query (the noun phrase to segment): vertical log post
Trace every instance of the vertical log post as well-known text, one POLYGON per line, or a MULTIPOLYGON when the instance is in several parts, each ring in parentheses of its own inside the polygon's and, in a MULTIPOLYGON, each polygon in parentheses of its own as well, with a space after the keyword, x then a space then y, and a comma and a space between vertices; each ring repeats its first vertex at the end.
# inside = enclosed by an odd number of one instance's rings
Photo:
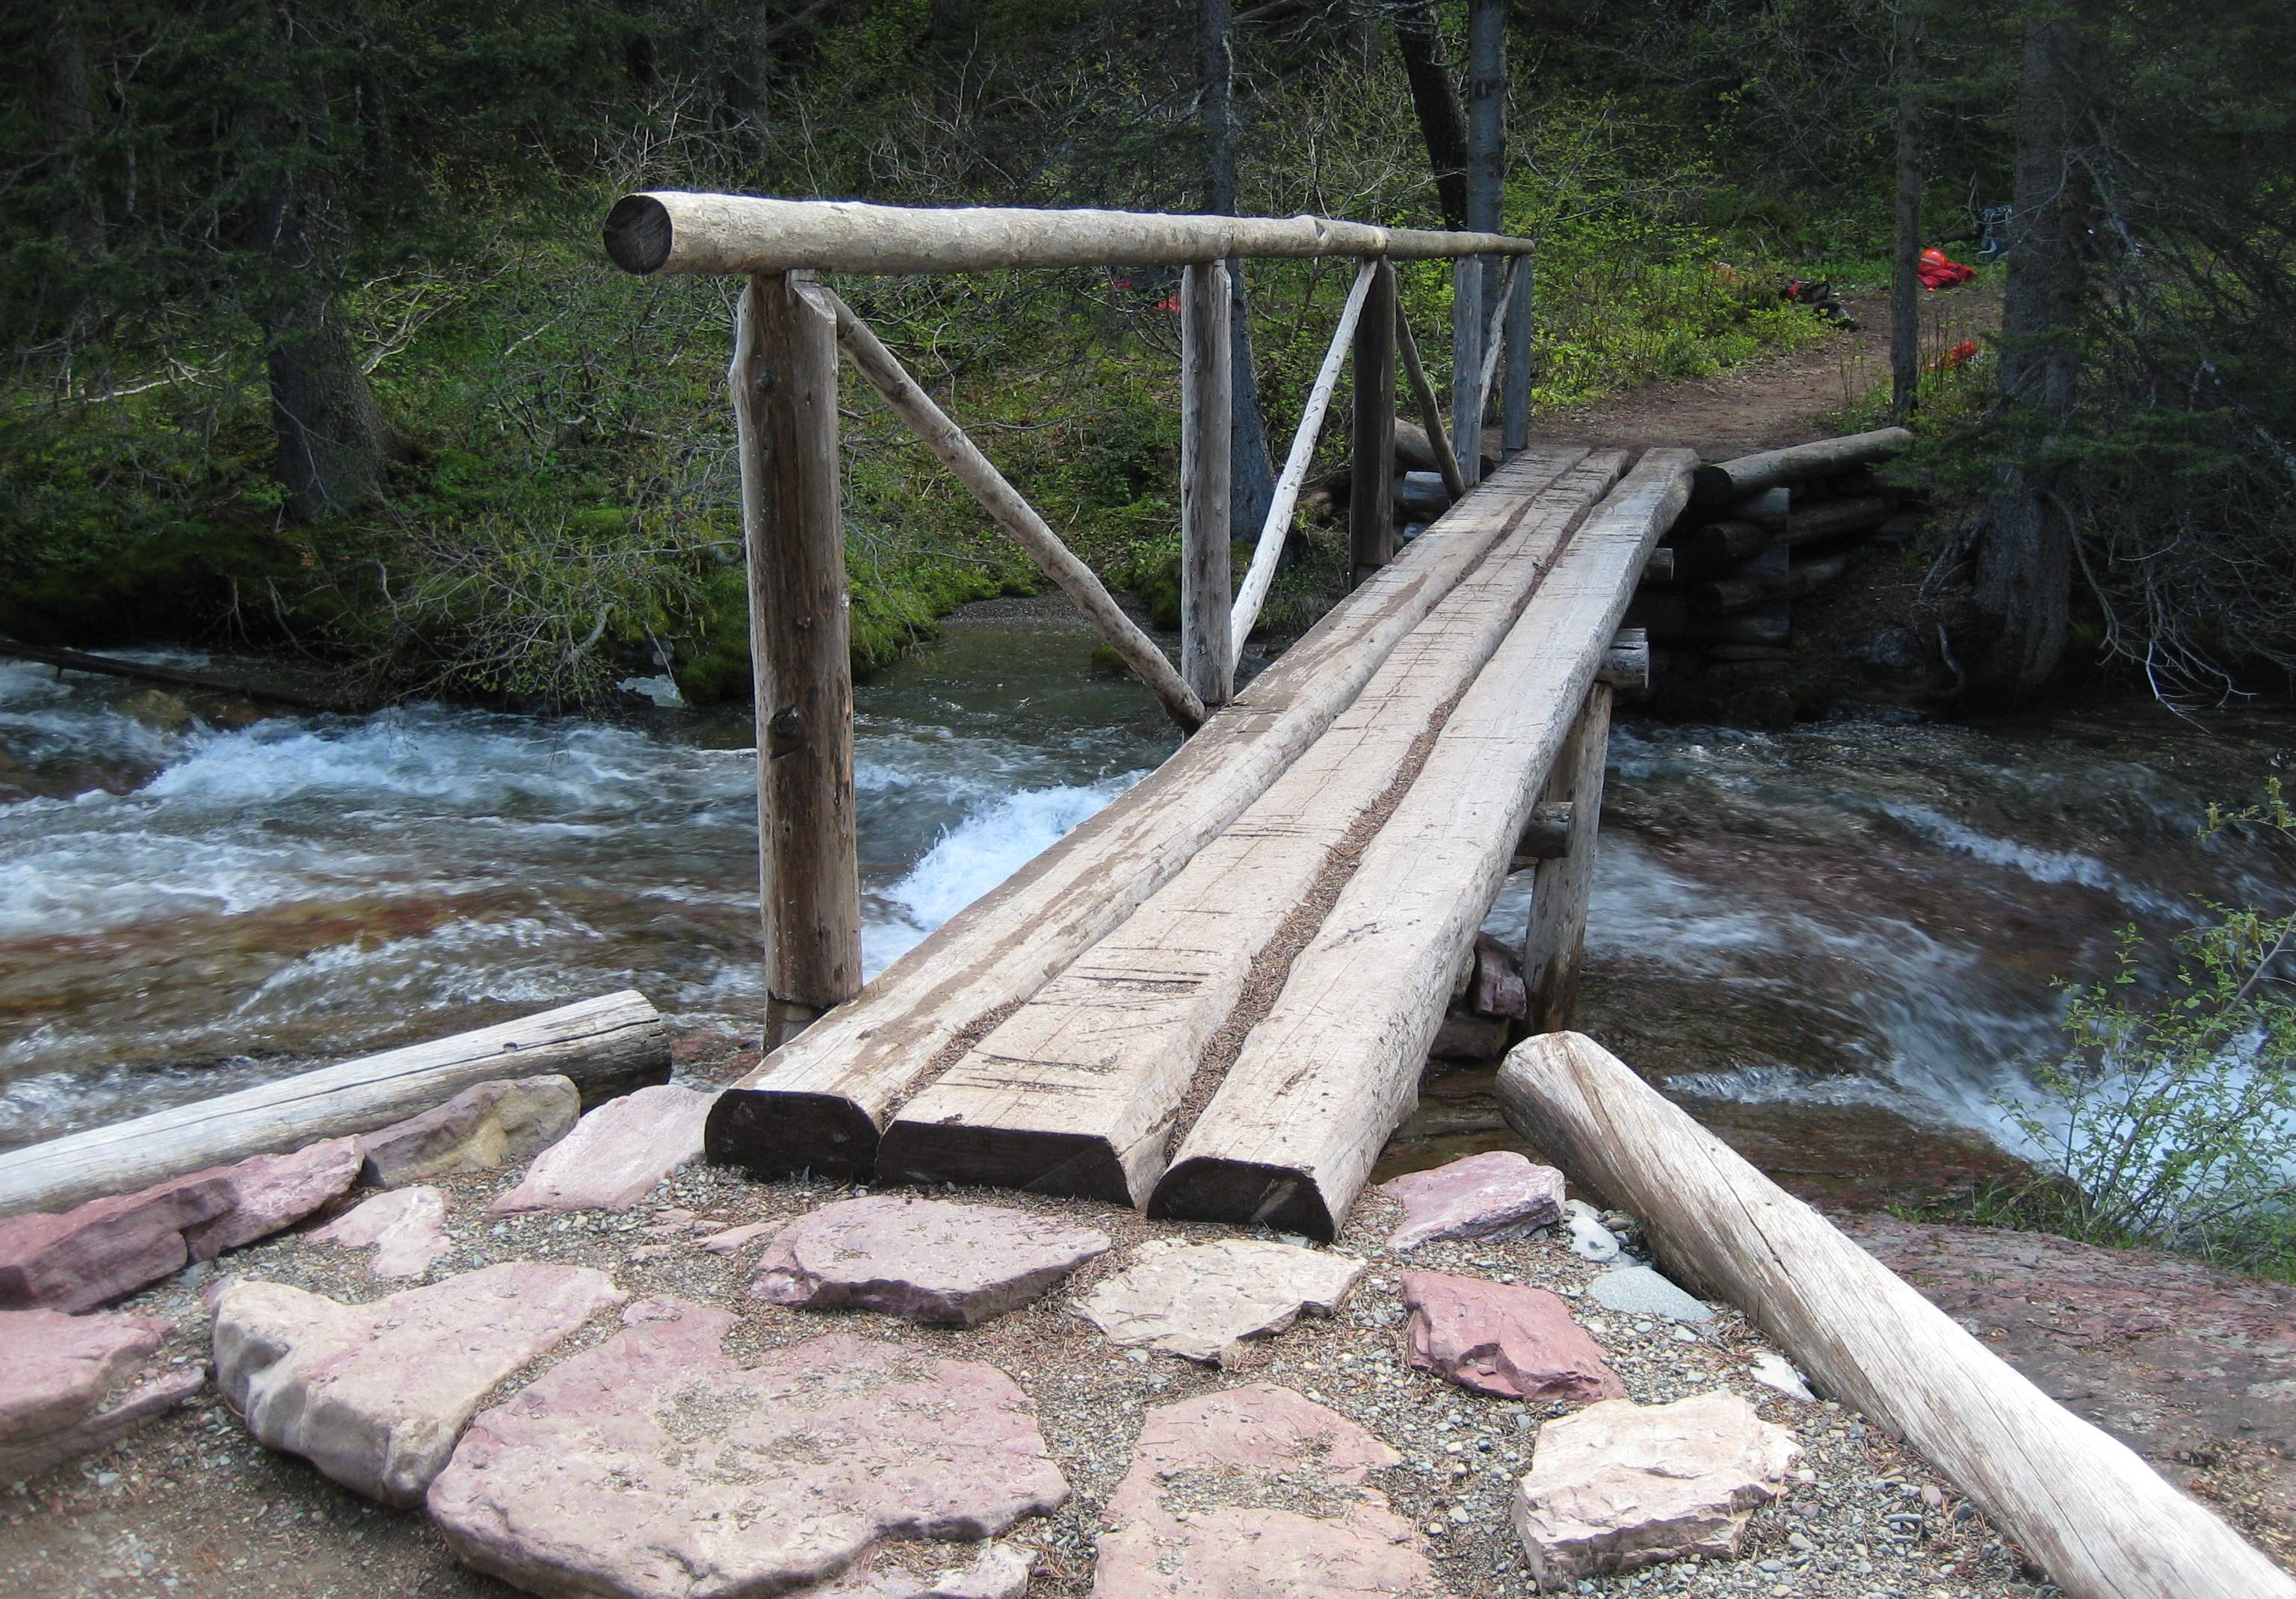
POLYGON ((861 988, 860 911, 853 782, 854 747, 848 587, 841 533, 835 315, 801 273, 754 275, 742 296, 731 380, 735 411, 748 577, 758 742, 761 898, 767 963, 766 1048, 775 1048, 861 988))
POLYGON ((1464 485, 1470 489, 1480 480, 1481 421, 1480 411, 1483 326, 1483 261, 1480 257, 1460 257, 1454 261, 1453 368, 1451 381, 1451 442, 1464 485))
POLYGON ((1527 256, 1519 258, 1505 318, 1502 414, 1502 454, 1509 456, 1529 447, 1533 327, 1533 259, 1527 256))
POLYGON ((1569 801, 1570 808, 1564 850, 1559 857, 1541 861, 1536 871, 1522 966, 1529 998, 1526 1028, 1529 1033, 1558 1031, 1569 1027, 1575 1002, 1595 856, 1613 690, 1600 681, 1590 688, 1586 704, 1548 778, 1543 800, 1569 801))
POLYGON ((1184 269, 1182 291, 1182 676, 1209 712, 1233 698, 1230 547, 1232 391, 1230 281, 1221 262, 1192 263, 1184 269))
POLYGON ((1393 484, 1397 337, 1397 281, 1391 264, 1379 261, 1354 333, 1352 350, 1354 399, 1350 440, 1351 475, 1349 509, 1350 586, 1360 585, 1393 558, 1393 484))

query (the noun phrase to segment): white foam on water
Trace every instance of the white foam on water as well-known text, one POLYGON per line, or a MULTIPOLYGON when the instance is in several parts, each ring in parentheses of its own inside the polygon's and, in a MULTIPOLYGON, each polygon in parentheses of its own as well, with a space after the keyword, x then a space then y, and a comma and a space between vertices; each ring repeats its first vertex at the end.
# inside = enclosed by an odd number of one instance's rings
POLYGON ((2135 882, 2094 857, 2080 852, 2050 849, 1990 834, 1964 824, 1924 805, 1882 801, 1877 808, 1911 830, 1949 849, 1988 865, 2012 870, 2035 882, 2048 885, 2074 884, 2107 893, 2135 908, 2184 922, 2194 915, 2191 905, 2158 893, 2135 882))

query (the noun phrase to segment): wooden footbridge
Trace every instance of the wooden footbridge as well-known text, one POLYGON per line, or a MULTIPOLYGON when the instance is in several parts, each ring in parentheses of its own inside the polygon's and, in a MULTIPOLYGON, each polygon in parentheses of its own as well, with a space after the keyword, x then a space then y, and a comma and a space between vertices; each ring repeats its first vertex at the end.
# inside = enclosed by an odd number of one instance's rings
POLYGON ((1691 495, 1693 454, 1521 447, 1527 381, 1510 381, 1505 461, 1478 484, 1472 447, 1496 381, 1527 379, 1529 242, 1494 235, 1406 232, 1322 220, 890 208, 663 193, 625 198, 607 223, 609 252, 630 270, 746 275, 734 362, 761 746, 759 801, 770 999, 767 1059, 719 1099, 708 1129, 710 1158, 764 1174, 991 1184, 1332 1237, 1392 1130, 1410 1111, 1432 1038, 1504 877, 1525 856, 1541 857, 1524 955, 1531 1028, 1557 1028, 1568 1013, 1586 913, 1612 685, 1648 668, 1619 626, 1647 559, 1691 495), (838 501, 836 379, 839 348, 1086 612, 1192 736, 1161 767, 862 988, 843 561, 838 501), (1182 266, 1184 635, 1177 670, 816 274, 942 272, 1081 265, 1182 266), (1353 257, 1360 263, 1249 570, 1232 599, 1228 563, 1229 257, 1353 257), (1232 691, 1235 658, 1264 596, 1343 364, 1354 359, 1349 595, 1241 693, 1232 691), (1398 357, 1457 503, 1398 554, 1390 512, 1398 357), (1448 430, 1396 298, 1394 259, 1455 261, 1454 395, 1448 430))

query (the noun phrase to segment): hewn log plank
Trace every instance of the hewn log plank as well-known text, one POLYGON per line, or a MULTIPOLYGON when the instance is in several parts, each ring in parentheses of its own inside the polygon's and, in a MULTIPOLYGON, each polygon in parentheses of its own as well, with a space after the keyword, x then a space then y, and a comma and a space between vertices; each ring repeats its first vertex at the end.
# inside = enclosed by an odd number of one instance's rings
POLYGON ((1180 295, 1182 345, 1181 414, 1182 677, 1209 711, 1233 698, 1234 654, 1229 631, 1232 605, 1230 524, 1233 403, 1231 283, 1223 264, 1216 261, 1192 263, 1184 269, 1180 295))
POLYGON ((1319 931, 1293 963, 1282 993, 1182 1145, 1151 1201, 1151 1215, 1268 1225, 1329 1240, 1348 1212, 1385 1140, 1414 1107, 1421 1069, 1441 1019, 1456 963, 1496 895, 1542 785, 1588 692, 1629 598, 1633 574, 1685 502, 1696 458, 1689 450, 1652 449, 1573 537, 1496 655, 1452 713, 1423 767, 1376 837, 1319 931))
POLYGON ((1575 1005, 1598 839, 1612 693, 1611 686, 1598 681, 1587 693, 1584 707, 1546 782, 1545 800, 1569 802, 1571 816, 1562 852, 1540 864, 1536 873, 1522 954, 1522 972, 1528 996, 1525 1031, 1553 1032, 1568 1025, 1575 1005))
POLYGON ((1374 267, 1375 275, 1357 325, 1352 351, 1354 393, 1350 435, 1349 586, 1363 583, 1391 560, 1395 553, 1391 504, 1398 434, 1395 398, 1397 285, 1392 266, 1382 259, 1374 267))
POLYGON ((807 1169, 839 1179, 873 1170, 881 1127, 896 1107, 1006 1007, 1028 997, 1123 919, 1264 791, 1360 691, 1390 652, 1488 552, 1503 530, 1462 503, 1371 580, 1354 590, 1159 769, 897 961, 850 1004, 820 1021, 720 1096, 708 1127, 709 1158, 775 1177, 807 1169))
POLYGON ((603 229, 605 252, 622 269, 639 274, 746 275, 802 268, 864 275, 893 275, 1094 266, 1174 266, 1228 258, 1290 258, 1346 256, 1417 259, 1529 253, 1529 241, 1463 232, 1395 229, 1305 216, 1280 218, 1010 208, 916 208, 681 192, 626 194, 611 210, 603 229))
POLYGON ((1324 358, 1305 406, 1249 566, 1233 604, 1230 624, 1231 672, 1257 619, 1283 551, 1298 498, 1322 431, 1324 422, 1361 313, 1382 263, 1363 261, 1343 307, 1324 358))
POLYGON ((824 291, 836 315, 839 343, 859 371, 990 515, 1072 600, 1101 636, 1153 693, 1176 722, 1191 733, 1202 723, 1206 710, 1160 647, 1128 616, 1089 567, 1078 558, 961 429, 946 414, 842 299, 824 291))
POLYGON ((765 1046, 774 1047, 860 990, 862 978, 848 585, 842 530, 835 316, 817 286, 792 274, 752 277, 741 300, 729 382, 734 406, 747 566, 757 744, 761 892, 767 973, 765 1046))
POLYGON ((1498 1076, 1496 1093, 1506 1120, 1578 1181, 1638 1218, 1665 1268, 1695 1289, 1733 1302, 1784 1348, 1821 1392, 1853 1406, 1907 1441, 1985 1509, 2071 1599, 2292 1599, 2296 1582, 2206 1510, 2170 1487, 2128 1447, 2065 1411, 1816 1212, 1779 1188, 1589 1038, 1564 1032, 1533 1037, 1513 1050, 1498 1076))
POLYGON ((1466 485, 1456 453, 1450 443, 1439 399, 1425 370, 1399 296, 1396 299, 1396 332, 1400 353, 1429 444, 1446 487, 1455 502, 1465 496, 1466 485))
POLYGON ((634 1086, 668 1081, 671 1069, 668 1028, 645 997, 632 989, 572 1004, 501 1024, 375 1054, 0 1153, 0 1218, 30 1210, 61 1209, 259 1153, 286 1152, 324 1139, 369 1132, 430 1109, 479 1081, 550 1074, 574 1078, 588 1103, 634 1086))
POLYGON ((1344 872, 1343 847, 1410 776, 1445 711, 1488 661, 1578 522, 1617 479, 1624 455, 1570 450, 1520 458, 1474 505, 1514 526, 1504 543, 1396 649, 1352 705, 1256 802, 1108 937, 1086 952, 903 1110, 887 1128, 878 1163, 881 1180, 983 1183, 1140 1204, 1162 1173, 1175 1122, 1213 1037, 1229 1023, 1253 970, 1332 872, 1344 872))
POLYGON ((1693 504, 1701 506, 1718 506, 1763 489, 1847 472, 1898 453, 1912 444, 1914 436, 1903 427, 1891 427, 1768 451, 1697 469, 1693 504))

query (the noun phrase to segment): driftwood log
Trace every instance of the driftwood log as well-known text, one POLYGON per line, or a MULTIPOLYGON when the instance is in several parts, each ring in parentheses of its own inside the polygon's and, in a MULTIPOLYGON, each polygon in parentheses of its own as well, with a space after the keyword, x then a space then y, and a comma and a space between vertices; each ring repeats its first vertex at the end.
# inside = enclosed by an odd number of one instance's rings
POLYGON ((671 1068, 668 1027, 644 996, 632 989, 546 1011, 520 1020, 383 1053, 0 1153, 0 1216, 63 1208, 256 1154, 292 1150, 318 1140, 369 1132, 431 1108, 473 1084, 496 1078, 557 1074, 573 1078, 588 1103, 627 1089, 668 1080, 671 1068))
POLYGON ((1893 427, 1765 452, 1698 469, 1692 502, 1697 506, 1720 506, 1764 489, 1847 472, 1898 453, 1912 444, 1914 436, 1905 428, 1893 427))
POLYGON ((1496 1094, 1505 1119, 1578 1182, 1640 1218, 1660 1263, 1694 1290, 1731 1301, 1779 1343, 1823 1393, 1841 1398, 1906 1440, 1971 1496, 2074 1599, 2296 1599, 2296 1582, 2202 1506, 2174 1489, 2126 1446, 2067 1412, 1808 1206, 1786 1193, 1589 1038, 1563 1032, 1529 1039, 1511 1053, 1497 1078, 1496 1094))
POLYGON ((1452 711, 1419 774, 1372 840, 1318 930, 1292 963, 1283 990, 1181 1145, 1150 1202, 1151 1215, 1269 1226, 1329 1241, 1348 1212, 1386 1140, 1414 1106, 1422 1067, 1443 1016, 1457 962, 1497 891, 1545 780, 1581 709, 1628 600, 1633 575, 1685 501, 1695 455, 1685 449, 1651 449, 1573 537, 1497 652, 1452 711))
POLYGON ((357 709, 344 702, 283 689, 248 685, 176 669, 62 649, 29 645, 9 640, 0 640, 0 656, 25 659, 66 669, 230 695, 258 703, 268 703, 317 712, 349 713, 357 709))
POLYGON ((1417 774, 1429 732, 1489 662, 1578 523, 1618 478, 1624 455, 1566 449, 1507 478, 1521 501, 1514 530, 1388 660, 1349 709, 1260 798, 1112 933, 1083 955, 906 1106, 886 1129, 877 1166, 881 1181, 982 1183, 1143 1205, 1163 1171, 1177 1118, 1215 1036, 1230 1022, 1250 977, 1324 882, 1348 869, 1347 848, 1417 774))
POLYGON ((1328 727, 1395 649, 1507 531, 1505 514, 1488 514, 1512 491, 1503 472, 1495 489, 1469 497, 1340 603, 1158 769, 895 962, 857 996, 779 1049, 718 1098, 707 1125, 708 1158, 774 1177, 800 1171, 840 1180, 872 1171, 882 1124, 925 1080, 1124 919, 1262 793, 1328 727))
POLYGON ((603 231, 606 253, 621 268, 637 274, 742 275, 803 268, 862 275, 950 273, 1028 267, 1180 266, 1233 258, 1296 258, 1343 256, 1419 259, 1530 253, 1529 241, 1474 233, 1394 229, 1306 216, 1283 218, 1008 208, 916 208, 681 192, 652 192, 623 196, 610 211, 603 231))

